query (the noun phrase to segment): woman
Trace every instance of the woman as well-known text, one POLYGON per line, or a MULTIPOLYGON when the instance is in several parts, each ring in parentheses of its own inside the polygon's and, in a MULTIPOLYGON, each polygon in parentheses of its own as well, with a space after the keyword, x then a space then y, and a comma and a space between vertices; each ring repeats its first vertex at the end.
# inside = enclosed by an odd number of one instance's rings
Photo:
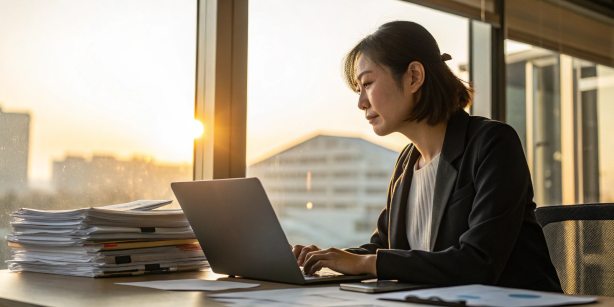
POLYGON ((535 218, 531 178, 520 141, 514 129, 503 123, 467 114, 463 109, 470 105, 473 89, 455 76, 444 62, 452 57, 446 54, 441 55, 437 43, 427 30, 414 22, 394 21, 383 25, 374 33, 364 38, 350 51, 345 60, 345 77, 348 85, 359 94, 358 105, 377 134, 382 136, 395 132, 404 134, 412 142, 401 152, 389 187, 387 205, 379 217, 376 230, 368 244, 344 250, 333 248, 322 250, 315 246, 294 246, 293 251, 305 273, 312 274, 325 267, 347 274, 374 274, 380 279, 442 286, 468 284, 482 284, 547 291, 562 292, 555 269, 550 260, 544 235, 535 218))

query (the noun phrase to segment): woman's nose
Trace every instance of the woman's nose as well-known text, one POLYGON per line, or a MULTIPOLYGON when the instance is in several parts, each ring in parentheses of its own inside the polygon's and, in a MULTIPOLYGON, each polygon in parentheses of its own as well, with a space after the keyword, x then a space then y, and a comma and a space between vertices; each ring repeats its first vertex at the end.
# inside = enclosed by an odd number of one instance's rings
POLYGON ((360 93, 358 101, 358 108, 361 110, 365 110, 369 108, 370 106, 370 105, 366 96, 362 93, 360 93))

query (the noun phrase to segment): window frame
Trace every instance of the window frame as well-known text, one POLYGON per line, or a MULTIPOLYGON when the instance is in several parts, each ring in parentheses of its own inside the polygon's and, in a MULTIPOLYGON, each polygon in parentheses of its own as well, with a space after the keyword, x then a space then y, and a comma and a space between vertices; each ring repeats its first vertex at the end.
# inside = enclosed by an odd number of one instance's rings
MULTIPOLYGON (((246 177, 247 92, 248 0, 197 0, 198 4, 197 15, 197 30, 195 112, 195 118, 204 124, 204 136, 194 141, 194 180, 216 179, 246 177)), ((491 76, 495 71, 490 85, 492 96, 490 102, 491 118, 503 121, 505 117, 505 70, 504 37, 502 11, 504 4, 503 0, 488 0, 494 7, 494 12, 456 1, 420 0, 403 0, 468 18, 485 22, 491 26, 491 71, 485 72, 491 76)), ((468 62, 471 67, 471 57, 468 62)))
POLYGON ((246 177, 246 133, 247 111, 247 78, 248 0, 198 0, 197 9, 197 32, 195 110, 195 118, 204 124, 204 136, 194 141, 194 180, 246 177))

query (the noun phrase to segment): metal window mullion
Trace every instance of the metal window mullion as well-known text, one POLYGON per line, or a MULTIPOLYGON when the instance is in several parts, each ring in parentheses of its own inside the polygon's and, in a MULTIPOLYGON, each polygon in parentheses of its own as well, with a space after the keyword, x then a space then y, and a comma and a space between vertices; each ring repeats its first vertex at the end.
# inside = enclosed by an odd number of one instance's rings
POLYGON ((535 175, 534 171, 535 167, 534 163, 535 159, 534 121, 534 77, 533 64, 531 61, 527 61, 525 65, 525 76, 526 80, 525 89, 526 115, 526 145, 527 161, 532 177, 534 183, 535 181, 535 175))
POLYGON ((582 103, 581 92, 579 86, 581 75, 581 63, 575 59, 573 62, 573 105, 575 118, 574 119, 574 136, 575 142, 574 146, 575 154, 575 162, 574 160, 576 177, 575 183, 576 191, 576 203, 584 203, 584 177, 583 138, 583 120, 582 103))
POLYGON ((571 56, 560 54, 560 89, 561 111, 561 146, 562 180, 562 201, 564 205, 575 204, 577 200, 576 190, 576 169, 575 165, 576 161, 575 135, 574 100, 573 71, 573 60, 571 56))
POLYGON ((498 120, 504 122, 506 121, 506 72, 505 47, 506 31, 505 6, 505 0, 495 0, 495 12, 500 18, 500 27, 492 27, 491 36, 491 66, 492 88, 491 93, 492 97, 491 101, 492 119, 498 120))
POLYGON ((213 161, 215 110, 215 80, 216 64, 217 0, 198 0, 197 35, 195 103, 195 118, 202 123, 204 128, 203 135, 194 141, 194 180, 213 179, 213 161))
MULTIPOLYGON (((474 96, 474 104, 471 110, 471 114, 482 116, 505 122, 506 96, 506 72, 505 51, 504 47, 505 39, 505 27, 497 27, 474 20, 470 20, 469 34, 470 57, 469 61, 470 75, 470 79, 474 84, 476 92, 474 96)), ((504 5, 502 0, 495 1, 495 8, 499 15, 503 16, 504 5)), ((500 22, 506 21, 502 17, 500 22)))
POLYGON ((195 141, 194 156, 194 180, 240 177, 245 177, 247 98, 247 54, 248 0, 198 0, 197 57, 195 110, 195 117, 202 122, 205 128, 203 136, 195 141))

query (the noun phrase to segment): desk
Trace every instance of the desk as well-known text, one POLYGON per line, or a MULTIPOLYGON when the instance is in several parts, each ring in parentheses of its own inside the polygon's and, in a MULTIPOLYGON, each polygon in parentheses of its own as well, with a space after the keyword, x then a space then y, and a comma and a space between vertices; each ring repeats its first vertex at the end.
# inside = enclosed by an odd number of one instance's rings
MULTIPOLYGON (((14 307, 35 306, 85 306, 89 307, 108 306, 120 307, 125 306, 226 306, 207 297, 206 294, 240 291, 266 290, 305 287, 278 283, 240 279, 236 281, 252 283, 258 283, 262 286, 256 288, 210 292, 192 292, 168 291, 121 285, 116 285, 117 282, 130 282, 156 280, 183 279, 192 279, 196 278, 212 280, 220 278, 226 279, 225 275, 214 274, 210 271, 190 272, 129 277, 103 278, 98 279, 26 272, 22 273, 13 273, 7 270, 0 270, 0 306, 14 307)), ((614 297, 599 297, 599 303, 581 306, 614 306, 614 297)), ((409 304, 399 303, 399 307, 411 305, 409 304)))
POLYGON ((210 271, 178 272, 169 274, 149 275, 128 277, 98 278, 77 277, 58 275, 27 272, 21 273, 14 273, 7 270, 0 270, 0 306, 82 306, 93 307, 112 306, 116 307, 125 306, 226 306, 206 297, 207 294, 234 291, 267 290, 299 287, 297 286, 270 282, 231 278, 227 280, 260 284, 260 286, 252 289, 245 289, 210 292, 206 291, 198 292, 168 291, 114 284, 120 282, 131 282, 157 280, 186 279, 203 279, 214 280, 220 278, 226 280, 226 275, 219 275, 210 271))

